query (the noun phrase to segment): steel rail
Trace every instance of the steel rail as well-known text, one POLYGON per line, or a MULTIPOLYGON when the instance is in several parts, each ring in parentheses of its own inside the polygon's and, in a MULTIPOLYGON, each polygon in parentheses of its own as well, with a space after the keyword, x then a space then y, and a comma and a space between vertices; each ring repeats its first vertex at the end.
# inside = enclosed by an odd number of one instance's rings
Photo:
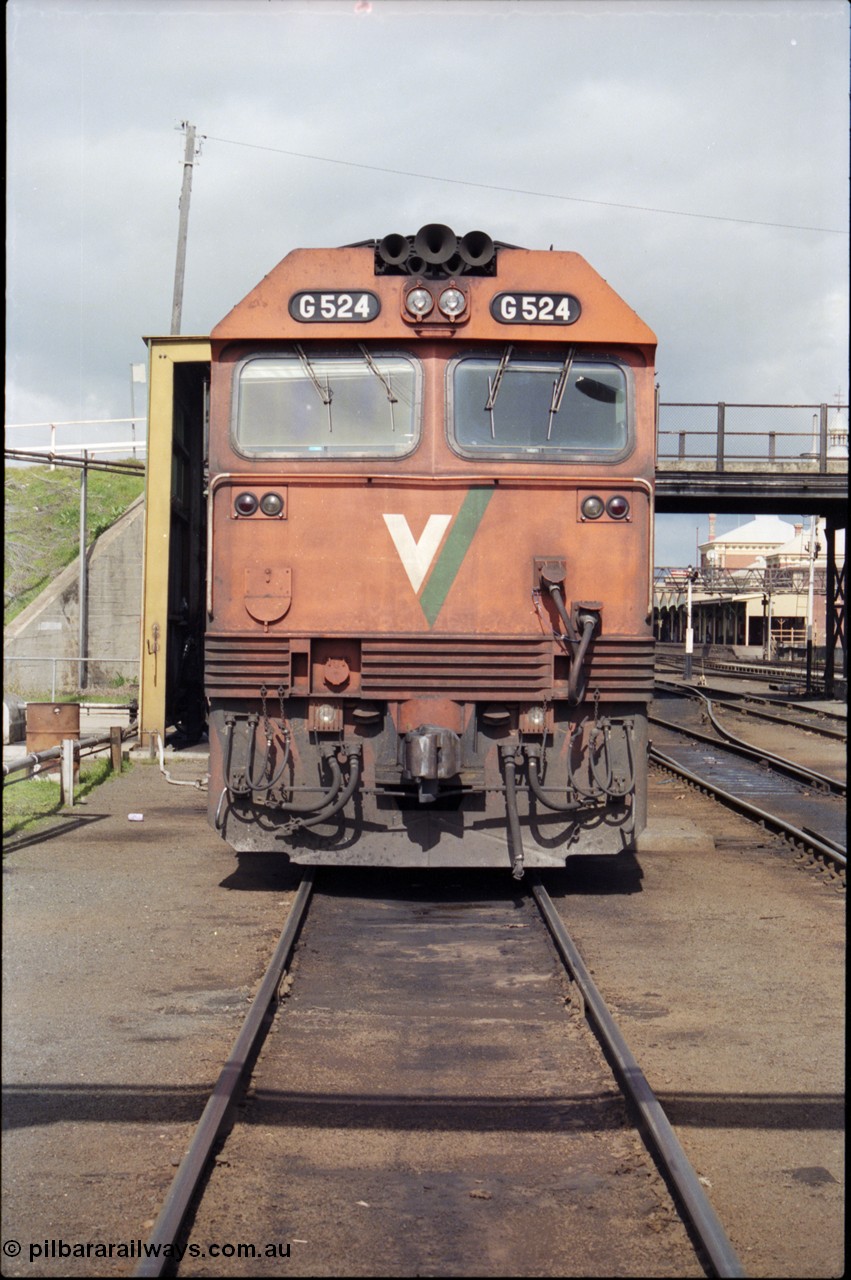
POLYGON ((714 796, 719 800, 763 826, 768 827, 788 839, 810 849, 822 859, 834 862, 842 869, 846 868, 847 855, 845 850, 840 850, 835 842, 804 828, 800 828, 736 795, 697 775, 654 747, 649 747, 648 758, 714 796))
MULTIPOLYGON (((789 683, 796 682, 800 685, 804 683, 805 673, 799 663, 792 665, 765 665, 752 663, 707 659, 695 656, 695 664, 699 661, 702 671, 710 672, 733 679, 743 676, 762 682, 783 680, 789 683)), ((666 662, 674 671, 682 671, 685 660, 674 654, 658 654, 657 662, 666 662)), ((811 680, 813 689, 822 689, 824 682, 823 675, 813 672, 811 680)))
POLYGON ((225 1064, 202 1114, 188 1149, 181 1162, 144 1250, 148 1254, 133 1274, 140 1277, 159 1277, 173 1264, 174 1258, 165 1254, 167 1246, 175 1246, 190 1206, 203 1177, 214 1146, 221 1134, 245 1075, 253 1060, 271 1005, 275 1001, 311 897, 315 876, 315 868, 306 868, 272 958, 225 1064))
MULTIPOLYGON (((828 718, 844 723, 842 728, 830 726, 813 719, 804 720, 788 715, 781 715, 754 704, 759 703, 778 708, 785 704, 742 693, 739 700, 728 701, 725 699, 737 696, 726 690, 716 689, 712 691, 717 695, 713 700, 715 704, 743 717, 751 716, 843 741, 847 740, 847 728, 844 717, 835 712, 810 710, 795 704, 788 708, 804 716, 828 718)), ((664 681, 656 682, 672 689, 679 690, 680 686, 664 681)))
MULTIPOLYGON (((701 689, 675 685, 665 682, 659 682, 679 696, 705 703, 708 716, 713 727, 729 748, 738 753, 770 764, 789 775, 802 781, 824 787, 838 794, 846 794, 846 784, 828 775, 807 768, 776 754, 761 749, 734 734, 720 723, 713 710, 717 702, 701 689)), ((695 729, 684 728, 657 719, 657 723, 706 741, 713 741, 695 729)))
POLYGON ((680 725, 653 715, 648 715, 648 721, 695 740, 723 748, 733 754, 761 763, 765 763, 776 770, 805 785, 811 785, 838 795, 846 795, 846 782, 812 770, 769 752, 756 748, 722 729, 715 719, 711 717, 720 737, 713 737, 696 729, 680 725))
POLYGON ((582 958, 537 874, 533 873, 530 882, 534 897, 566 966, 581 992, 586 1010, 594 1024, 625 1093, 640 1115, 645 1130, 664 1170, 674 1187, 681 1206, 709 1259, 716 1275, 720 1277, 740 1277, 746 1274, 663 1109, 607 1007, 582 958))
MULTIPOLYGON (((813 721, 808 721, 778 714, 753 705, 749 699, 741 702, 729 701, 716 699, 716 704, 744 717, 750 716, 797 728, 842 741, 847 739, 847 729, 835 727, 813 721)), ((819 712, 808 712, 801 708, 796 708, 803 715, 819 716, 819 712)), ((829 713, 823 713, 837 720, 843 719, 843 717, 829 713)))
MULTIPOLYGON (((823 702, 817 706, 807 706, 803 701, 780 697, 772 697, 766 694, 753 692, 744 687, 740 690, 715 686, 701 686, 700 691, 731 707, 740 708, 746 707, 749 713, 757 713, 756 703, 764 707, 797 712, 806 716, 813 716, 838 722, 842 725, 843 735, 847 725, 847 716, 842 712, 829 709, 823 702), (725 699, 733 700, 728 704, 725 699)), ((676 691, 694 688, 692 684, 684 684, 659 674, 656 678, 656 683, 676 691)))

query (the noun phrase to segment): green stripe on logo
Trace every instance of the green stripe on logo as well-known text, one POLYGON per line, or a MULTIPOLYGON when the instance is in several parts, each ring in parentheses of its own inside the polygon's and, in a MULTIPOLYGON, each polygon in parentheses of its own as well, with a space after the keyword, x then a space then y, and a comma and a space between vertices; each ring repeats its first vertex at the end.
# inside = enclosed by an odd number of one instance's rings
POLYGON ((493 493, 493 487, 472 488, 468 493, 447 538, 444 548, 429 577, 420 597, 421 607, 431 627, 434 623, 444 603, 475 534, 493 493))

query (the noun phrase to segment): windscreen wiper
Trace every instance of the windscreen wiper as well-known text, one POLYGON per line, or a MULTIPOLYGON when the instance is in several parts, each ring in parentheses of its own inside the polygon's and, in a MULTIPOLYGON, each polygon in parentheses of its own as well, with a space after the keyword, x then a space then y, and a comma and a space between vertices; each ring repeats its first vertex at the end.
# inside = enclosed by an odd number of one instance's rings
POLYGON ((500 385, 507 368, 513 347, 508 343, 503 353, 493 379, 488 377, 489 394, 485 406, 485 411, 490 414, 491 436, 495 439, 495 428, 493 411, 500 388, 500 385))
POLYGON ((325 387, 323 388, 315 371, 303 348, 299 343, 294 344, 296 352, 303 367, 328 411, 328 421, 329 433, 332 433, 331 404, 333 396, 327 375, 325 381, 325 387))
POLYGON ((393 406, 398 403, 398 398, 394 395, 389 375, 385 376, 375 363, 368 349, 362 344, 358 344, 368 367, 371 371, 381 382, 384 387, 390 405, 391 425, 391 431, 395 434, 395 420, 393 406))
POLYGON ((376 365, 369 351, 363 344, 359 344, 359 347, 369 368, 382 383, 385 389, 387 395, 388 401, 392 404, 398 403, 398 399, 393 393, 392 387, 388 376, 385 376, 376 365))
POLYGON ((575 355, 575 347, 570 347, 557 380, 553 385, 553 391, 549 413, 547 436, 547 441, 551 438, 554 416, 559 412, 575 355))

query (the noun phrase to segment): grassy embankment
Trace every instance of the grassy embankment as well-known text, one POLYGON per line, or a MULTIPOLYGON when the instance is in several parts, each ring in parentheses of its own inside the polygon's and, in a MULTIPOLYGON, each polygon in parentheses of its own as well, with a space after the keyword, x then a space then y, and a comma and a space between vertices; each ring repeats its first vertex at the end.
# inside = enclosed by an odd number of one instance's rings
MULTIPOLYGON (((3 837, 4 841, 51 818, 73 810, 62 808, 59 782, 42 778, 32 779, 10 780, 5 783, 3 790, 3 837)), ((85 798, 99 785, 113 775, 109 758, 99 758, 81 765, 79 783, 74 789, 75 803, 85 803, 85 798)), ((132 767, 129 761, 122 761, 122 772, 132 767)))
MULTIPOLYGON (((4 558, 4 627, 20 614, 79 553, 80 475, 78 469, 59 467, 53 471, 46 465, 7 468, 5 477, 4 558)), ((87 483, 87 541, 89 545, 121 516, 144 489, 144 477, 91 471, 87 483)), ((116 695, 86 690, 86 701, 112 700, 116 695)), ((57 701, 79 701, 79 690, 58 696, 57 701)), ((52 695, 49 686, 35 700, 47 700, 52 695)), ((115 682, 124 695, 126 681, 122 679, 115 682)), ((15 689, 14 677, 7 670, 10 688, 15 689)))
MULTIPOLYGON (((80 478, 78 469, 59 467, 54 471, 45 465, 7 468, 5 476, 4 625, 12 621, 79 552, 80 478)), ((87 535, 89 544, 114 523, 144 490, 144 476, 131 476, 91 471, 87 483, 87 535)))

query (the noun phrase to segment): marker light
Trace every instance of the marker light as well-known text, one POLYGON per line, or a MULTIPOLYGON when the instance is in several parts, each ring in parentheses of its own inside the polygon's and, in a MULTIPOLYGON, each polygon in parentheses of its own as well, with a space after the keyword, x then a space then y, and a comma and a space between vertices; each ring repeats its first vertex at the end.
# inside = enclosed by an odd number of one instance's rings
POLYGON ((266 516, 277 516, 281 514, 283 507, 283 499, 278 493, 266 493, 260 501, 260 508, 266 516))
POLYGON ((591 520, 597 519, 603 514, 605 507, 602 499, 596 495, 592 495, 585 498, 581 505, 581 513, 583 518, 591 520))
POLYGON ((451 318, 459 315, 464 311, 466 304, 466 298, 462 291, 456 288, 448 288, 441 293, 438 299, 438 304, 441 311, 447 316, 451 318))
POLYGON ((545 725, 546 718, 544 708, 540 706, 535 706, 528 709, 525 715, 528 723, 532 731, 542 731, 545 725))
POLYGON ((428 290, 419 287, 410 291, 405 298, 405 306, 409 313, 416 317, 422 317, 426 315, 433 309, 434 303, 433 297, 428 290))
POLYGON ((255 495, 248 492, 244 492, 237 496, 234 504, 237 514, 241 516, 250 516, 254 514, 258 507, 258 501, 255 495))
POLYGON ((334 729, 337 719, 337 709, 333 706, 329 704, 321 704, 316 708, 315 715, 316 724, 318 729, 334 729))
POLYGON ((627 516, 629 512, 629 502, 623 495, 616 495, 608 499, 606 506, 606 510, 611 518, 619 520, 627 516))

